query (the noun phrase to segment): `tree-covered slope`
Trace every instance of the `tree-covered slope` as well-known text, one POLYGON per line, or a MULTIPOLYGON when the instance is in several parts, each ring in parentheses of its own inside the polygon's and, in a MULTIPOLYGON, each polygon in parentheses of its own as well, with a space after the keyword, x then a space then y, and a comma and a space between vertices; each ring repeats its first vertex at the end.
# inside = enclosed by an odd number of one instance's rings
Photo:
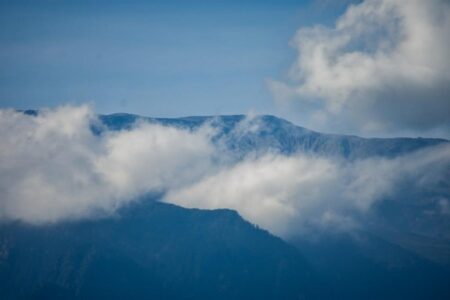
POLYGON ((186 209, 146 199, 120 210, 115 217, 34 226, 17 223, 1 224, 0 229, 0 293, 3 299, 40 299, 75 298, 82 299, 293 299, 314 298, 324 292, 324 288, 315 276, 307 263, 294 247, 243 220, 236 212, 228 210, 211 210, 186 209))

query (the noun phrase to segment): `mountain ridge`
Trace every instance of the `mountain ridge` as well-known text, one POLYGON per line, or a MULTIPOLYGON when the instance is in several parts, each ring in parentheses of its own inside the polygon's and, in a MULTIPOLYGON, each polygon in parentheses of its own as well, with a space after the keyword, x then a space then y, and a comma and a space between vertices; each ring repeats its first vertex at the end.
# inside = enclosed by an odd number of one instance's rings
POLYGON ((37 226, 18 222, 0 225, 0 291, 5 299, 14 299, 22 297, 29 299, 51 298, 78 299, 96 299, 104 297, 111 299, 146 299, 153 297, 159 299, 227 299, 233 298, 284 299, 313 298, 324 294, 318 287, 319 283, 308 264, 295 248, 264 230, 259 229, 243 219, 236 212, 227 209, 213 210, 187 209, 145 198, 121 209, 115 217, 67 222, 37 226))
POLYGON ((350 135, 324 134, 301 127, 283 119, 270 115, 263 115, 248 118, 244 115, 214 116, 195 116, 179 118, 160 118, 142 117, 137 115, 120 113, 111 115, 99 115, 100 121, 110 130, 117 130, 130 129, 138 120, 147 121, 153 123, 193 130, 207 124, 219 130, 217 135, 218 139, 225 139, 227 145, 230 150, 239 150, 242 156, 256 150, 274 150, 282 154, 291 154, 299 152, 341 157, 348 159, 360 159, 379 156, 384 157, 394 157, 428 147, 449 142, 448 140, 432 138, 366 138, 350 135), (246 132, 244 127, 250 124, 256 128, 246 132), (239 136, 233 133, 239 128, 239 136), (245 130, 242 131, 242 124, 245 130))

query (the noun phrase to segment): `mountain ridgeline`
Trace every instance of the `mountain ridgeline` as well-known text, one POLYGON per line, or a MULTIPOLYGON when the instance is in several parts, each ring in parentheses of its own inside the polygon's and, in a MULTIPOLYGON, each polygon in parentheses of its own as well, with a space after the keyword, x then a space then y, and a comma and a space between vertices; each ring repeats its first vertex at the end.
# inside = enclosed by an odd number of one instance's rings
POLYGON ((319 133, 293 124, 286 120, 269 115, 258 116, 251 118, 244 115, 216 116, 171 118, 152 118, 120 113, 122 114, 102 115, 98 117, 109 130, 118 130, 129 129, 139 120, 186 129, 195 129, 207 124, 218 130, 216 139, 224 139, 230 150, 238 151, 244 154, 254 151, 265 151, 272 150, 284 154, 290 154, 299 152, 341 157, 348 159, 359 159, 378 156, 385 157, 394 157, 428 147, 449 142, 443 139, 415 138, 363 138, 354 136, 319 133), (239 130, 245 126, 252 127, 251 130, 239 130), (240 132, 244 131, 244 134, 236 134, 236 131, 240 132))
MULTIPOLYGON (((441 182, 438 191, 410 194, 406 189, 403 197, 382 201, 374 206, 362 227, 350 233, 316 232, 305 235, 293 235, 285 241, 247 222, 232 210, 210 210, 188 209, 157 201, 155 197, 147 196, 119 209, 113 217, 63 222, 36 226, 15 222, 0 224, 0 299, 11 299, 259 299, 449 299, 450 292, 450 214, 435 215, 425 214, 428 202, 423 199, 450 199, 450 176, 441 182)), ((420 150, 447 143, 445 139, 401 138, 382 139, 317 133, 273 116, 261 116, 250 118, 241 115, 231 116, 171 118, 150 118, 127 114, 99 115, 101 123, 92 125, 92 131, 99 135, 105 130, 127 130, 133 128, 137 120, 192 130, 207 124, 216 129, 212 141, 224 143, 229 151, 241 158, 250 153, 270 151, 286 155, 304 153, 351 161, 375 157, 394 158, 420 150)), ((24 111, 35 116, 37 111, 24 111)))
POLYGON ((6 224, 0 228, 0 288, 2 299, 218 299, 291 299, 314 298, 325 295, 316 276, 309 265, 294 247, 243 220, 236 212, 229 210, 211 210, 187 209, 155 201, 151 198, 146 198, 122 209, 115 217, 84 221, 67 222, 50 225, 34 226, 17 223, 6 224))

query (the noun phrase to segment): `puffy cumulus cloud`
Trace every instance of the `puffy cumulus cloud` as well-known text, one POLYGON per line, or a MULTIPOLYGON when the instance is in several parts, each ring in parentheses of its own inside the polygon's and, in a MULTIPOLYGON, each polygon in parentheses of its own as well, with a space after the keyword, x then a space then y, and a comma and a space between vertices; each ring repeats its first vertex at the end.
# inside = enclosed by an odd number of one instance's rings
POLYGON ((339 230, 349 230, 359 226, 359 218, 372 208, 373 203, 405 192, 404 185, 408 186, 407 190, 416 190, 432 189, 447 179, 450 162, 450 147, 445 145, 393 159, 368 159, 351 162, 327 158, 299 154, 291 156, 271 154, 249 158, 219 171, 214 175, 206 177, 193 185, 170 191, 166 197, 167 201, 183 206, 209 209, 222 208, 236 209, 243 217, 280 236, 288 236, 312 228, 333 228, 339 230))
POLYGON ((145 123, 137 123, 132 130, 113 132, 106 131, 100 135, 95 135, 91 129, 92 125, 98 121, 89 106, 63 107, 53 110, 43 110, 37 117, 10 110, 0 110, 0 188, 1 192, 0 207, 0 218, 4 220, 21 220, 33 223, 50 222, 68 218, 77 218, 114 212, 116 208, 144 193, 164 191, 190 182, 207 170, 214 153, 209 136, 212 132, 207 128, 202 128, 195 132, 145 123))
POLYGON ((424 1, 420 0, 403 1, 399 0, 367 0, 359 4, 349 6, 346 12, 337 21, 334 28, 319 26, 299 29, 291 44, 298 50, 299 56, 290 73, 291 83, 271 82, 272 90, 277 98, 283 100, 293 100, 301 106, 303 120, 315 128, 329 130, 344 130, 348 132, 360 132, 368 134, 383 134, 395 132, 405 134, 431 132, 450 135, 450 2, 439 0, 424 1))

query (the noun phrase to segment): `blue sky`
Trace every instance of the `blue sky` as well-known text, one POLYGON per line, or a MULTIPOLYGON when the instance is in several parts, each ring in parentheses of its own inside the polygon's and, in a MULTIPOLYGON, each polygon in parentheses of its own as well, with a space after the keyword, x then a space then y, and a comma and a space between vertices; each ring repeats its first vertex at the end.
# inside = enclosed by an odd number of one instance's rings
POLYGON ((221 1, 38 1, 1 1, 0 9, 0 106, 20 109, 50 107, 68 103, 93 103, 98 113, 127 112, 155 116, 173 116, 244 113, 251 112, 277 114, 277 109, 266 83, 266 79, 283 78, 294 60, 296 53, 288 44, 299 27, 317 24, 332 25, 338 15, 344 11, 348 1, 221 1))
POLYGON ((443 0, 410 0, 344 0, 198 1, 105 1, 32 1, 26 0, 0 1, 0 108, 27 109, 91 103, 97 113, 127 112, 150 116, 171 117, 194 115, 242 114, 251 113, 276 115, 317 131, 372 136, 409 136, 450 137, 450 2, 443 0))

